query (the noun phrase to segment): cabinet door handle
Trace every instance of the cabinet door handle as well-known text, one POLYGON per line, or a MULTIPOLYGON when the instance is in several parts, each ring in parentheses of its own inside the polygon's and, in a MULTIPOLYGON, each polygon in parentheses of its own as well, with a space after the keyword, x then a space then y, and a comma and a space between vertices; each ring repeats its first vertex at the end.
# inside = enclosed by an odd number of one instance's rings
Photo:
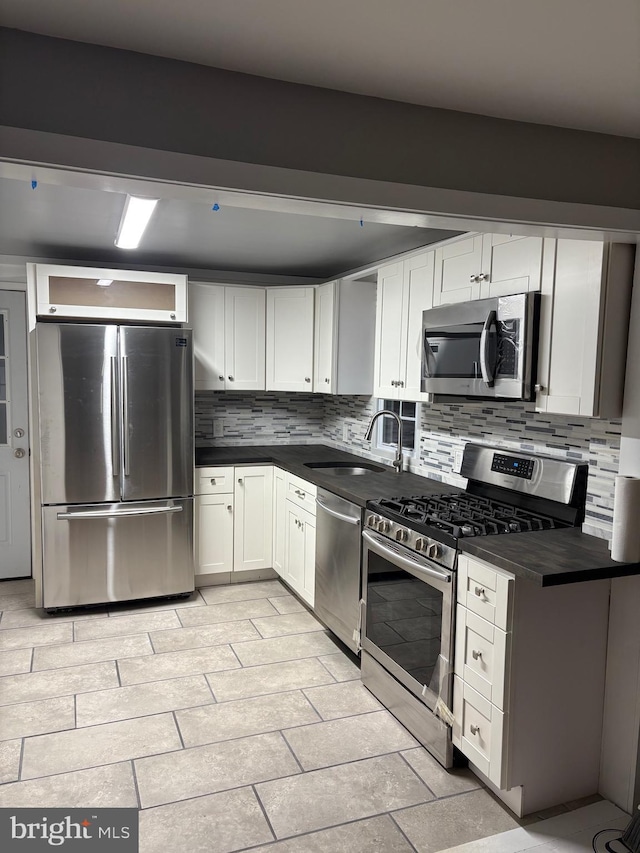
POLYGON ((476 586, 474 590, 474 594, 478 597, 483 598, 485 597, 485 589, 478 586, 476 586))
POLYGON ((471 734, 475 736, 475 735, 479 735, 480 731, 480 727, 472 724, 471 723, 470 728, 471 734))
POLYGON ((472 650, 472 659, 477 660, 482 657, 482 651, 478 650, 472 650))
POLYGON ((311 381, 310 377, 305 377, 305 382, 310 383, 311 381))
POLYGON ((233 508, 232 505, 227 505, 227 509, 228 511, 232 511, 233 508))
POLYGON ((234 381, 234 377, 230 375, 228 377, 229 381, 234 381))
POLYGON ((330 383, 330 379, 329 378, 325 378, 325 383, 328 383, 326 384, 330 383))
POLYGON ((404 381, 401 381, 401 380, 397 382, 397 385, 400 387, 404 387, 404 381))
POLYGON ((241 484, 243 483, 243 479, 242 478, 238 478, 237 482, 239 483, 237 484, 241 484))
POLYGON ((224 377, 223 375, 219 375, 219 381, 224 381, 224 377))

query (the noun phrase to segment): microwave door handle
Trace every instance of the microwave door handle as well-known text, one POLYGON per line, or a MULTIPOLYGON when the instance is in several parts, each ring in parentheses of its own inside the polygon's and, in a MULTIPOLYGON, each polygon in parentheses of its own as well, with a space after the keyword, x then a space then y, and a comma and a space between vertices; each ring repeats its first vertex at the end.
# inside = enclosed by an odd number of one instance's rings
POLYGON ((488 354, 490 339, 490 329, 497 326, 496 322, 497 318, 496 311, 490 311, 486 319, 481 333, 480 342, 480 366, 483 381, 490 387, 494 387, 495 381, 494 366, 490 368, 488 364, 488 354))

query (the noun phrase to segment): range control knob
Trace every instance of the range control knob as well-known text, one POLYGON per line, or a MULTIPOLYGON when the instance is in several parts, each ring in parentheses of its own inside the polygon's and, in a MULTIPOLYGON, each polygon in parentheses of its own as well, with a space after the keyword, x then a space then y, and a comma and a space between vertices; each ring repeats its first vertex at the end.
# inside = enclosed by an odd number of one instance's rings
POLYGON ((390 522, 384 519, 380 519, 377 525, 377 529, 379 532, 384 534, 389 532, 390 526, 390 522))
POLYGON ((378 516, 372 515, 370 515, 367 520, 367 526, 371 528, 376 528, 380 520, 378 516))
POLYGON ((395 534, 395 539, 400 542, 405 542, 408 538, 408 531, 403 528, 399 528, 395 534))
POLYGON ((415 549, 418 551, 422 551, 426 545, 425 541, 422 537, 418 537, 415 541, 415 549))
POLYGON ((440 554, 440 548, 437 543, 431 542, 428 547, 428 556, 433 559, 439 558, 440 554))

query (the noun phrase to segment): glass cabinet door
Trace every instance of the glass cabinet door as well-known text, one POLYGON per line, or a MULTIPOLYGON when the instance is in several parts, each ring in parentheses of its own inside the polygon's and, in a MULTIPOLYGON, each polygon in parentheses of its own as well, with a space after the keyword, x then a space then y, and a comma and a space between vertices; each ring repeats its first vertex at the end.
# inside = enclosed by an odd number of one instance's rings
POLYGON ((35 275, 37 299, 37 315, 43 316, 165 322, 187 322, 187 276, 169 274, 37 264, 31 266, 35 275))

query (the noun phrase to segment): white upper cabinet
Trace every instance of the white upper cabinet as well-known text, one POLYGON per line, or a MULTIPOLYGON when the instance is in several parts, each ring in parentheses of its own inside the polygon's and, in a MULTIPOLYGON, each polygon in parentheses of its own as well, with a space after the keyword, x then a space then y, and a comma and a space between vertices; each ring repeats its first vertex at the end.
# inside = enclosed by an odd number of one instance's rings
POLYGON ((427 252, 379 269, 376 321, 374 376, 374 396, 382 398, 418 401, 429 397, 420 390, 422 312, 433 306, 433 296, 435 252, 427 252))
POLYGON ((210 285, 189 283, 189 313, 193 334, 194 364, 194 390, 223 390, 225 386, 225 341, 224 337, 225 321, 224 301, 226 289, 221 285, 210 285))
POLYGON ((41 264, 27 264, 30 302, 35 302, 35 315, 50 317, 176 323, 187 322, 187 277, 182 275, 127 270, 41 264))
POLYGON ((240 391, 265 390, 265 288, 241 287, 225 287, 225 383, 227 389, 240 391))
POLYGON ((402 346, 403 308, 403 266, 402 261, 379 268, 378 272, 374 374, 374 396, 385 399, 396 399, 399 392, 400 366, 402 346))
POLYGON ((435 254, 434 306, 466 301, 481 298, 497 297, 541 289, 543 238, 490 234, 471 236, 440 247, 435 254))
POLYGON ((481 282, 480 294, 481 298, 497 297, 540 290, 542 265, 543 241, 542 237, 530 237, 483 234, 481 275, 485 275, 481 282))
POLYGON ((309 287, 267 288, 266 355, 266 390, 285 391, 312 391, 314 335, 314 287, 309 287))
POLYGON ((433 298, 433 306, 467 301, 480 298, 480 281, 479 276, 482 271, 482 235, 476 235, 442 246, 435 251, 435 276, 433 298))
POLYGON ((372 394, 375 326, 376 285, 372 282, 343 280, 316 287, 313 391, 317 393, 367 395, 372 394))
POLYGON ((615 418, 621 416, 634 256, 634 247, 627 244, 605 244, 601 242, 545 239, 539 347, 537 410, 561 414, 615 418))
POLYGON ((217 284, 190 284, 189 286, 189 313, 193 330, 196 390, 242 390, 265 390, 265 288, 253 287, 234 287, 217 284))

